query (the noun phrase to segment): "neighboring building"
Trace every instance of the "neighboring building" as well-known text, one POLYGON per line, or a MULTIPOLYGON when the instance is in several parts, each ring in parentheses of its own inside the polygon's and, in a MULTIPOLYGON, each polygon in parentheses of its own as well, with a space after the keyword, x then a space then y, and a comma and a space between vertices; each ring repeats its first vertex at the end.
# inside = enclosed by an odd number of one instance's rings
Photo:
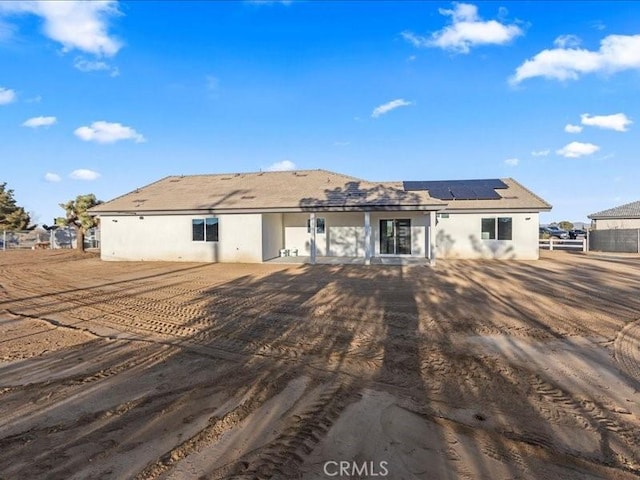
POLYGON ((614 229, 640 229, 640 201, 636 201, 606 210, 588 215, 592 221, 592 225, 595 230, 614 229))
POLYGON ((411 257, 432 260, 436 257, 538 259, 539 211, 550 211, 551 206, 512 179, 426 182, 371 182, 323 170, 170 176, 93 208, 89 212, 100 217, 101 233, 101 259, 106 260, 150 260, 258 263, 280 256, 282 250, 295 251, 315 264, 316 256, 359 258, 368 264, 372 258, 411 257))

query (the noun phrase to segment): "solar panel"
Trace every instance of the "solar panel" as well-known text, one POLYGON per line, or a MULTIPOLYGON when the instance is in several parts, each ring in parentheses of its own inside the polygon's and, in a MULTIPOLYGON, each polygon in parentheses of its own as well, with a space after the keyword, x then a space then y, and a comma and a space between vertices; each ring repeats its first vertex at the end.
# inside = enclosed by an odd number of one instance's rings
POLYGON ((462 184, 456 184, 451 187, 451 191, 453 195, 454 199, 467 200, 471 199, 472 200, 477 198, 476 194, 474 190, 471 186, 462 184))
POLYGON ((494 190, 508 188, 506 184, 500 179, 478 179, 474 180, 424 181, 407 181, 403 182, 404 191, 428 191, 431 196, 443 200, 472 200, 499 199, 502 197, 494 190))

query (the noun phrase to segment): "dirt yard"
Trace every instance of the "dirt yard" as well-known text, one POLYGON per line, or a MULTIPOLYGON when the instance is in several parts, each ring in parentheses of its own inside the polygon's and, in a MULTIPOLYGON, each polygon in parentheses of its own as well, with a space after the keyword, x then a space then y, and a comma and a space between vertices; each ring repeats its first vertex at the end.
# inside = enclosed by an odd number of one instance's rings
POLYGON ((634 479, 640 478, 640 258, 593 257, 550 251, 538 262, 440 261, 437 266, 367 266, 208 265, 180 263, 107 263, 92 255, 61 251, 0 252, 0 479, 318 479, 341 478, 438 479, 634 479))

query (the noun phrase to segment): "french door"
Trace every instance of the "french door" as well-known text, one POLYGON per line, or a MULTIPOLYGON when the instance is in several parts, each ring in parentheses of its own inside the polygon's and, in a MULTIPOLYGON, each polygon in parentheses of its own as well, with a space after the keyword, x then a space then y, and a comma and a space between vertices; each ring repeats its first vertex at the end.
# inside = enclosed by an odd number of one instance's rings
POLYGON ((384 219, 380 221, 380 254, 385 255, 411 255, 411 219, 384 219))

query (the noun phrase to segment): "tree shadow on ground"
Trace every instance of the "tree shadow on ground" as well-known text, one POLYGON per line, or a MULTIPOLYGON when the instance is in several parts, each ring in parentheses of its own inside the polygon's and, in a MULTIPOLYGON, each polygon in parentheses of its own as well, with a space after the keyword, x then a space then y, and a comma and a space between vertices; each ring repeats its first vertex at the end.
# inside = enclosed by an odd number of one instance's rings
MULTIPOLYGON (((510 263, 440 261, 436 268, 414 267, 309 266, 289 267, 210 265, 151 278, 143 272, 123 283, 106 280, 95 287, 66 288, 42 304, 32 303, 30 314, 78 319, 89 328, 96 322, 129 332, 131 341, 83 350, 95 369, 64 377, 66 351, 46 356, 50 366, 61 365, 60 379, 6 392, 7 408, 29 395, 37 401, 10 435, 0 438, 0 465, 8 466, 16 456, 36 458, 36 462, 13 464, 11 471, 24 475, 50 473, 54 478, 89 473, 87 460, 107 478, 120 476, 158 478, 180 469, 185 458, 198 458, 198 452, 214 447, 215 458, 202 465, 201 478, 294 478, 314 467, 305 463, 309 455, 322 455, 323 441, 367 390, 388 391, 415 421, 435 425, 431 438, 415 438, 415 445, 400 446, 441 452, 436 474, 416 473, 416 478, 454 478, 471 472, 477 478, 502 476, 536 478, 577 475, 613 465, 621 475, 630 468, 623 459, 636 459, 639 444, 632 421, 611 412, 599 399, 581 396, 544 373, 528 350, 512 345, 523 361, 513 364, 506 353, 467 349, 466 339, 484 335, 518 336, 539 342, 558 341, 577 333, 588 338, 612 334, 638 315, 640 302, 635 295, 640 281, 616 281, 617 274, 596 261, 575 265, 566 262, 510 263), (599 438, 597 450, 586 455, 555 434, 558 420, 572 422, 599 438), (284 392, 300 377, 311 379, 300 395, 270 422, 252 423, 253 417, 284 392), (252 430, 243 449, 222 437, 240 429, 252 430), (48 418, 62 418, 71 405, 84 412, 81 417, 51 424, 48 418), (124 456, 135 454, 137 459, 125 470, 115 468, 124 456), (599 323, 586 322, 585 304, 599 315, 599 323), (184 422, 181 438, 162 428, 184 422), (158 438, 152 451, 140 446, 150 435, 158 438), (544 313, 548 308, 562 315, 562 323, 544 313)), ((400 449, 390 449, 394 458, 367 458, 363 460, 388 460, 390 470, 401 468, 400 449)), ((2 366, 3 379, 17 374, 18 365, 2 366)), ((418 458, 415 472, 434 468, 418 458)), ((358 440, 364 453, 372 440, 362 435, 358 440)))

